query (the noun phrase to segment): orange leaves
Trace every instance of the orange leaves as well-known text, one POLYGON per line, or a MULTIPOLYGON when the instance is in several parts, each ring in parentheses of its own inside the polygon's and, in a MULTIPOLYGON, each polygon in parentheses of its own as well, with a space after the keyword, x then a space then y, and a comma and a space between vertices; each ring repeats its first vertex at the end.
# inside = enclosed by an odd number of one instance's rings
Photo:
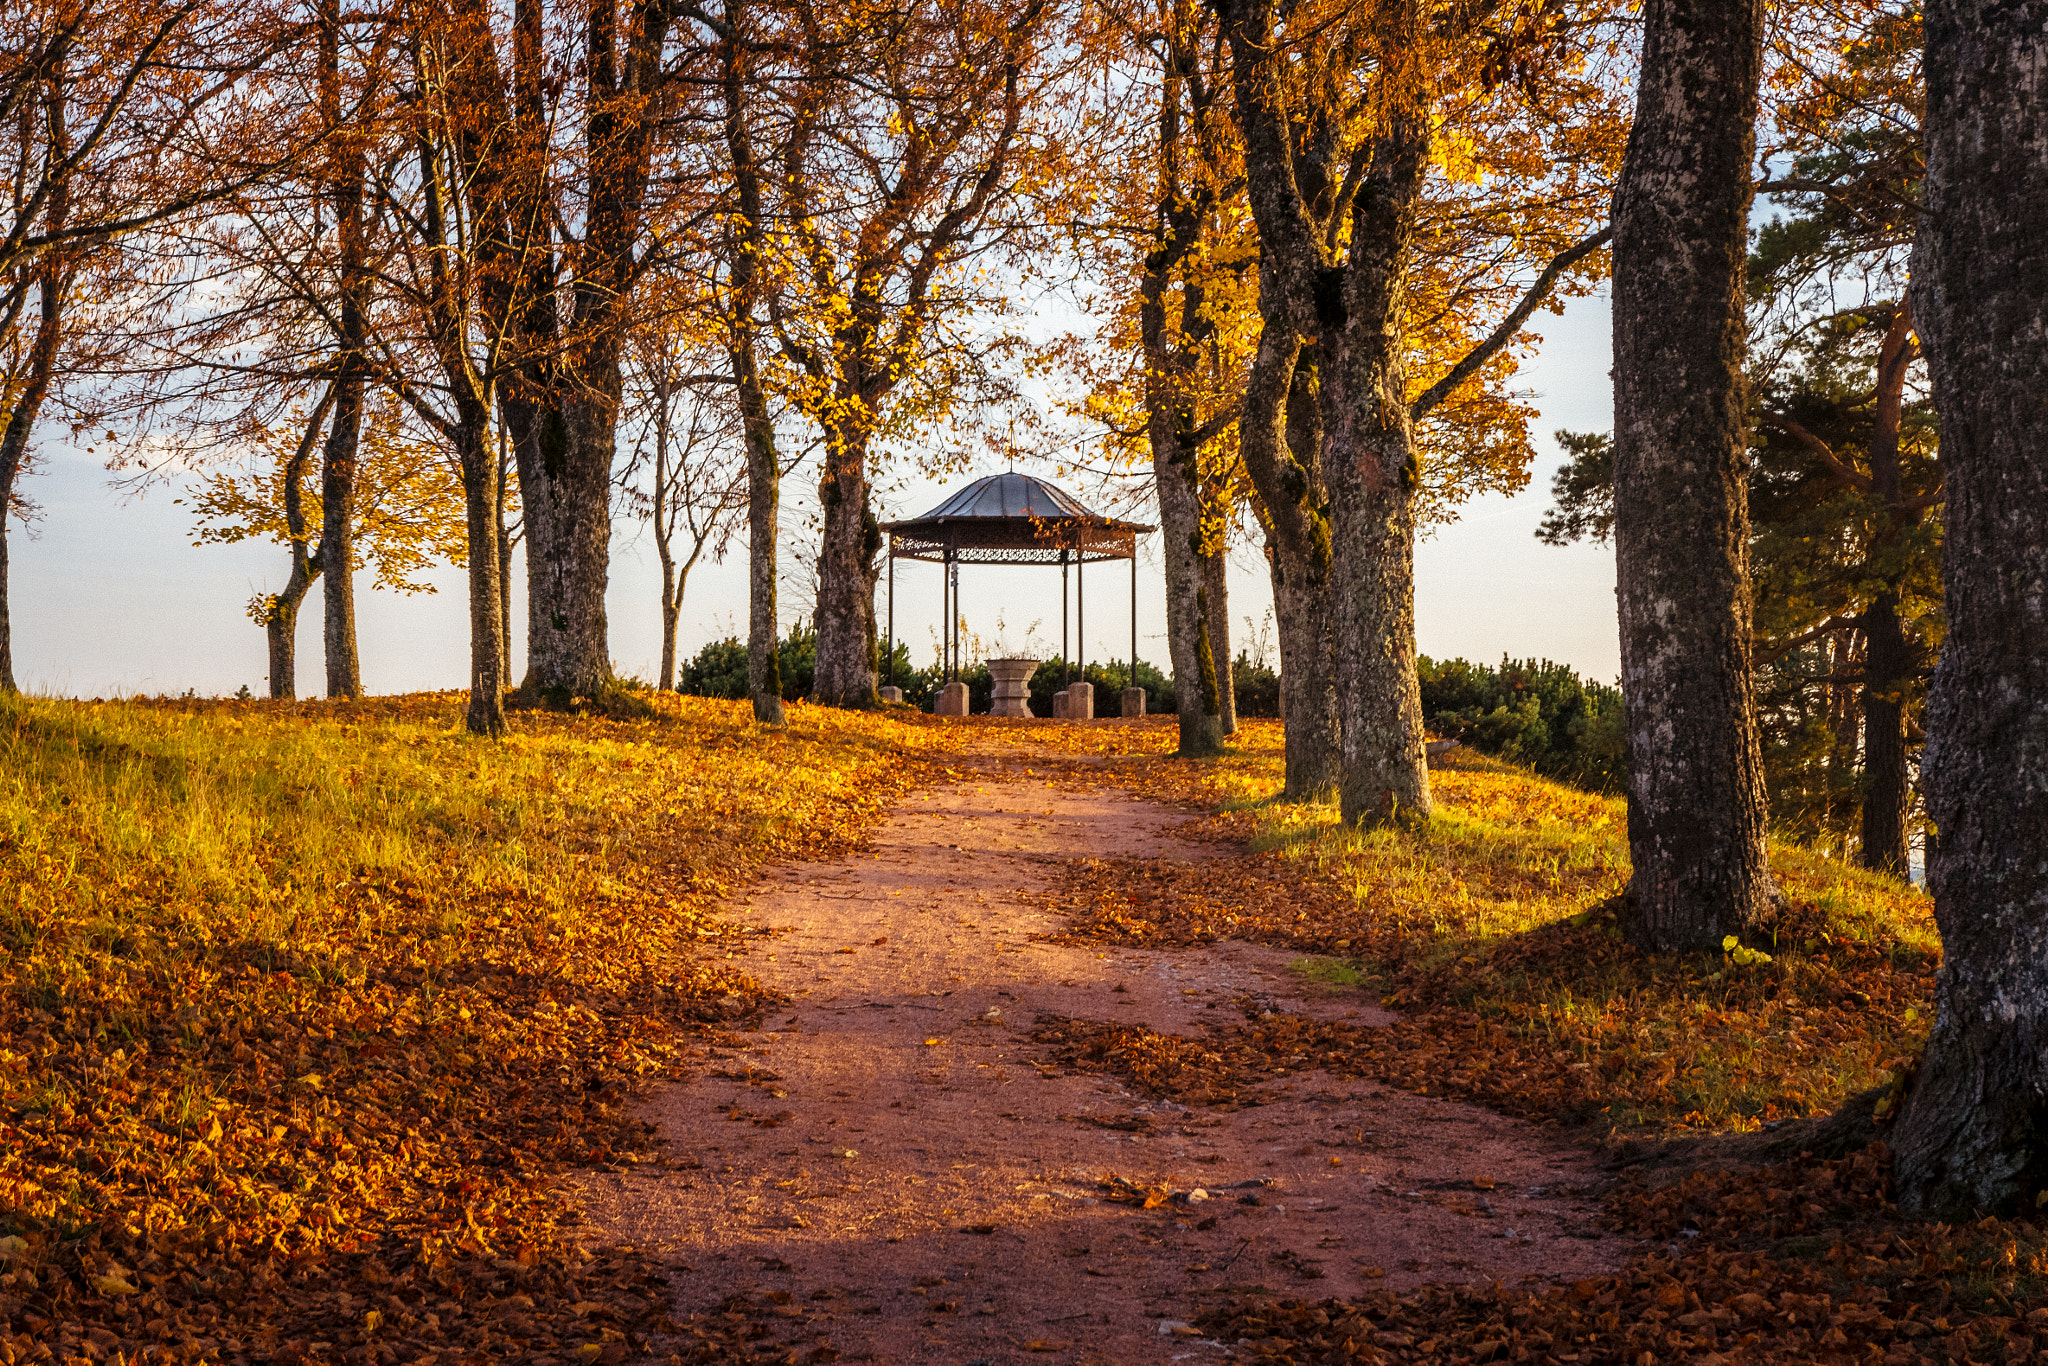
POLYGON ((1885 1202, 1888 1154, 1878 1145, 1851 1158, 1824 1162, 1803 1159, 1760 1169, 1698 1173, 1669 1184, 1634 1183, 1610 1202, 1612 1221, 1626 1233, 1678 1242, 1653 1252, 1623 1272, 1554 1286, 1430 1286, 1403 1296, 1381 1292, 1349 1302, 1247 1301, 1225 1306, 1198 1321, 1204 1330, 1225 1340, 1242 1339, 1250 1360, 1274 1363, 1321 1363, 1343 1340, 1399 1349, 1430 1347, 1450 1360, 1523 1359, 1627 1361, 1678 1359, 1797 1363, 1826 1360, 2026 1359, 2048 1344, 2048 1307, 2039 1307, 2043 1241, 2034 1226, 1990 1220, 1962 1228, 1904 1223, 1885 1202), (1810 1252, 1790 1256, 1779 1238, 1805 1236, 1810 1252))
POLYGON ((13 781, 0 795, 0 1197, 18 1246, 0 1254, 0 1340, 65 1324, 110 1353, 199 1338, 278 1346, 194 1348, 198 1357, 281 1356, 283 1343, 384 1344, 408 1359, 440 1353, 607 1359, 586 1306, 602 1303, 635 1345, 659 1322, 668 1292, 638 1253, 588 1260, 576 1250, 551 1181, 567 1167, 652 1161, 654 1142, 624 1104, 642 1076, 680 1073, 694 1051, 691 1025, 753 1017, 771 998, 723 958, 739 930, 712 917, 713 899, 769 858, 849 849, 939 742, 934 733, 797 706, 785 732, 763 738, 741 705, 657 698, 653 720, 626 721, 525 714, 508 744, 483 754, 457 733, 460 699, 450 694, 347 704, 79 704, 30 701, 0 705, 0 750, 13 781), (520 1348, 481 1335, 497 1308, 524 1298, 520 1348))

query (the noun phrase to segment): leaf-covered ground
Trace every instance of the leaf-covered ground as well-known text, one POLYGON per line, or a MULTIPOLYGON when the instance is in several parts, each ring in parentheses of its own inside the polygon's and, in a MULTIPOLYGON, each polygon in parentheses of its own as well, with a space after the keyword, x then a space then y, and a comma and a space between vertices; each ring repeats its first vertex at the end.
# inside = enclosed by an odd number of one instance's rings
MULTIPOLYGON (((738 704, 662 699, 653 719, 625 722, 526 714, 501 746, 463 737, 454 696, 345 705, 75 703, 12 699, 0 705, 0 1361, 147 1359, 218 1361, 623 1360, 666 1323, 666 1276, 631 1250, 579 1248, 552 1183, 565 1168, 652 1160, 651 1143, 621 1104, 643 1077, 682 1075, 695 1042, 766 1004, 754 982, 726 966, 728 929, 710 914, 719 897, 765 861, 848 849, 950 740, 947 731, 797 706, 786 730, 761 732, 738 704)), ((712 1361, 755 1334, 749 1320, 717 1314, 682 1331, 712 1361)))
POLYGON ((1993 1219, 1961 1228, 1903 1219, 1888 1200, 1888 1157, 1881 1142, 1847 1157, 1759 1163, 1752 1133, 1832 1111, 1860 1093, 1897 1082, 1924 1040, 1939 946, 1921 894, 1787 845, 1772 851, 1790 905, 1743 953, 1651 959, 1620 940, 1612 904, 1627 875, 1622 805, 1459 751, 1432 773, 1439 811, 1419 836, 1343 831, 1330 808, 1277 803, 1281 737, 1271 723, 1249 722, 1226 758, 1192 765, 1169 759, 1171 736, 1072 737, 1069 769, 1200 809, 1197 828, 1251 846, 1196 869, 1142 861, 1078 861, 1056 898, 1075 938, 1163 947, 1231 936, 1300 950, 1299 971, 1375 993, 1403 1019, 1383 1030, 1270 1014, 1255 1004, 1196 1038, 1122 1024, 1045 1018, 1035 1034, 1061 1061, 1113 1073, 1150 1094, 1225 1109, 1252 1102, 1271 1077, 1314 1067, 1570 1125, 1624 1154, 1645 1139, 1691 1136, 1685 1152, 1702 1168, 1678 1179, 1627 1171, 1608 1205, 1611 1224, 1658 1246, 1627 1273, 1561 1285, 1441 1287, 1338 1303, 1253 1295, 1207 1312, 1197 1326, 1254 1361, 1300 1365, 1331 1362, 1980 1362, 2033 1360, 2048 1352, 2048 1227, 1993 1219))
MULTIPOLYGON (((1249 1015, 1201 1043, 1235 1074, 1310 1065, 1424 1092, 1460 1095, 1521 1116, 1637 1133, 1748 1131, 1835 1109, 1845 1098, 1889 1081, 1922 1044, 1930 1005, 1937 946, 1927 900, 1918 892, 1787 845, 1774 848, 1774 863, 1790 902, 1784 914, 1741 953, 1652 959, 1621 941, 1613 905, 1628 876, 1622 805, 1456 750, 1431 775, 1439 809, 1421 834, 1345 831, 1329 805, 1277 804, 1281 737, 1275 723, 1246 722, 1231 757, 1193 765, 1139 750, 1104 759, 1100 777, 1216 812, 1202 823, 1219 839, 1246 839, 1251 849, 1198 865, 1086 859, 1069 866, 1057 905, 1080 938, 1161 947, 1235 937, 1301 951, 1302 969, 1360 985, 1404 1016, 1391 1030, 1249 1015)), ((1142 1040, 1133 1034, 1107 1046, 1138 1067, 1142 1040)), ((1155 1042, 1159 1068, 1189 1043, 1155 1042)))
MULTIPOLYGON (((663 699, 645 721, 522 715, 517 736, 496 747, 462 737, 452 695, 359 705, 0 703, 0 1366, 43 1360, 615 1362, 658 1350, 695 1361, 796 1359, 771 1328, 791 1307, 739 1301, 673 1325, 662 1268, 632 1248, 583 1248, 555 1184, 568 1168, 663 1160, 624 1104, 648 1078, 687 1076, 692 1054, 767 1003, 712 908, 765 861, 845 851, 904 790, 939 776, 964 738, 1032 746, 1039 775, 1181 802, 1221 855, 1198 869, 1141 862, 1077 863, 1054 898, 1075 937, 1162 946, 1234 936, 1297 950, 1303 971, 1382 998, 1403 1020, 1380 1031, 1247 1009, 1198 1039, 1079 1020, 1042 1020, 1040 1041, 1059 1057, 1192 1104, 1238 1106, 1274 1074, 1315 1067, 1577 1126, 1591 1138, 1693 1134, 1703 1144, 1825 1111, 1895 1076, 1922 1040, 1936 949, 1923 898, 1788 846, 1773 852, 1792 907, 1743 953, 1649 960, 1619 941, 1609 905, 1627 877, 1619 804, 1468 757, 1437 770, 1438 814, 1420 835, 1345 832, 1327 806, 1278 804, 1279 728, 1252 721, 1223 760, 1175 761, 1171 720, 1135 725, 957 724, 796 708, 786 731, 759 731, 739 704, 663 699)), ((2048 1316, 2048 1250, 2037 1226, 1991 1222, 1960 1229, 1902 1221, 1886 1202, 1884 1153, 1625 1184, 1611 1217, 1665 1249, 1625 1274, 1559 1287, 1437 1289, 1335 1305, 1256 1297, 1214 1310, 1200 1325, 1259 1360, 1979 1360, 2026 1358, 2048 1316)))

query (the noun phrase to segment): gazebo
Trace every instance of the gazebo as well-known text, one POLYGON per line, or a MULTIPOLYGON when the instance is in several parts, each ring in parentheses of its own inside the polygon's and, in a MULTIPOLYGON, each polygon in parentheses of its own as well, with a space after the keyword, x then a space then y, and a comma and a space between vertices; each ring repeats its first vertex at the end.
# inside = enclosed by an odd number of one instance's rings
POLYGON ((884 524, 889 535, 888 658, 894 660, 894 565, 899 558, 937 563, 943 566, 944 627, 942 654, 949 681, 960 674, 959 569, 960 564, 1058 564, 1062 575, 1062 658, 1073 669, 1067 629, 1067 580, 1070 569, 1075 581, 1075 627, 1085 654, 1085 586, 1082 571, 1087 562, 1130 560, 1132 567, 1131 620, 1132 683, 1137 656, 1137 536, 1156 530, 1152 526, 1115 519, 1090 510, 1071 495, 1042 480, 1011 471, 977 480, 920 517, 884 524))

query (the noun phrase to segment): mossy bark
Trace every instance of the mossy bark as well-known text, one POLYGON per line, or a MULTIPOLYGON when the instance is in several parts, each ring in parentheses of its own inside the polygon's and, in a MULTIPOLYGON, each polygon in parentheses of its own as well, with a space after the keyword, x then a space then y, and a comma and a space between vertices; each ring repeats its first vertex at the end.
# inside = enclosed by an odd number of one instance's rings
POLYGON ((1766 807, 1750 667, 1751 623, 1746 472, 1744 270, 1762 29, 1759 0, 1651 0, 1645 11, 1645 43, 1637 106, 1614 211, 1615 528, 1628 763, 1628 815, 1632 869, 1628 931, 1638 944, 1663 952, 1711 947, 1757 921, 1773 896, 1765 849, 1766 807))
POLYGON ((1946 640, 1929 696, 1923 790, 1937 838, 1928 874, 1943 946, 1933 1031, 1892 1137, 1898 1199, 1908 1209, 1949 1217, 1985 1212, 2035 1213, 2048 1189, 2048 782, 2048 425, 2048 256, 2041 243, 2048 205, 2048 4, 1935 0, 1926 7, 1927 178, 1910 291, 1942 424, 1946 640))

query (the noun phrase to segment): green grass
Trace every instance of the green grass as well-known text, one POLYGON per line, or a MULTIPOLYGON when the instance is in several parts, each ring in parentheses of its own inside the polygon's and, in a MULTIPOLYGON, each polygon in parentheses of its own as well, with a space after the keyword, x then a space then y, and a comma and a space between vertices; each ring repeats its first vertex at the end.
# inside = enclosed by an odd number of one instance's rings
POLYGON ((1466 750, 1453 751, 1431 771, 1436 810, 1420 828, 1360 830, 1342 826, 1333 804, 1277 801, 1284 766, 1278 726, 1247 722, 1226 757, 1200 765, 1150 756, 1123 760, 1124 771, 1154 792, 1197 800, 1230 814, 1253 844, 1321 893, 1279 913, 1248 914, 1232 933, 1345 958, 1359 974, 1387 981, 1387 1003, 1406 1013, 1431 1061, 1413 1070, 1505 1108, 1614 1126, 1736 1131, 1835 1108, 1845 1097, 1885 1083, 1924 1043, 1939 945, 1927 897, 1906 885, 1779 840, 1771 860, 1791 907, 1747 944, 1773 961, 1742 963, 1721 952, 1659 957, 1641 954, 1622 941, 1615 902, 1629 881, 1624 802, 1561 784, 1466 750))
MULTIPOLYGON (((278 1256, 309 1266, 362 1257, 451 1283, 519 1275, 523 1292, 552 1304, 540 1269, 556 1267, 563 1351, 588 1327, 564 1306, 602 1297, 581 1286, 549 1171, 635 1159, 648 1140, 620 1102, 641 1075, 676 1072, 696 1032, 761 1009, 768 998, 735 967, 716 902, 766 860, 846 851, 947 742, 944 732, 799 705, 781 730, 757 728, 744 704, 656 698, 646 716, 622 721, 525 713, 502 744, 463 733, 457 695, 345 704, 0 702, 0 1235, 26 1237, 41 1278, 90 1298, 92 1266, 114 1255, 147 1272, 195 1258, 218 1284, 278 1256)), ((322 1313, 278 1291, 239 1299, 243 1332, 322 1313)), ((171 1278, 164 1293, 194 1303, 215 1299, 200 1280, 171 1278)), ((0 1295, 0 1334, 15 1304, 0 1295)))

